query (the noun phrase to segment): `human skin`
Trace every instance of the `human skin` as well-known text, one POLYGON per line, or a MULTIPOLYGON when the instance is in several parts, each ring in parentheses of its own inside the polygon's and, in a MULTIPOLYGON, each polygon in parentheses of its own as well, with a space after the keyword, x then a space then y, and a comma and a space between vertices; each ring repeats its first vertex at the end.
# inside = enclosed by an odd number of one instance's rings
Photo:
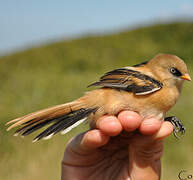
POLYGON ((135 112, 129 111, 123 111, 119 113, 117 117, 113 116, 104 116, 97 120, 97 128, 80 134, 75 137, 67 144, 62 162, 62 180, 143 180, 156 180, 160 179, 161 171, 161 159, 163 152, 163 147, 164 143, 163 140, 171 134, 173 130, 173 126, 170 122, 166 122, 155 119, 146 119, 142 121, 141 116, 135 112))

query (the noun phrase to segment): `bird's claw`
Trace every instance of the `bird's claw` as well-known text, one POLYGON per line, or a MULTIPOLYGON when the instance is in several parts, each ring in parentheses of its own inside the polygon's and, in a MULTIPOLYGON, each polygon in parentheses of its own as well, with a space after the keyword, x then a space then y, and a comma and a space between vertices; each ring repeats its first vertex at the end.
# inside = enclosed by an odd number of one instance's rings
POLYGON ((185 126, 183 124, 177 117, 173 116, 169 117, 167 117, 163 120, 167 121, 171 122, 171 123, 174 127, 174 128, 173 132, 175 137, 178 139, 180 138, 178 135, 179 131, 181 135, 184 135, 186 130, 185 126))

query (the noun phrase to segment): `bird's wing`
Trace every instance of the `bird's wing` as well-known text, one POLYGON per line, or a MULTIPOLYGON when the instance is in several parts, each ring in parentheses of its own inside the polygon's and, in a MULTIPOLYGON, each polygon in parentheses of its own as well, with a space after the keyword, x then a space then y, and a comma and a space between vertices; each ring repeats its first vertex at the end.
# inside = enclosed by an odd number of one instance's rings
POLYGON ((145 66, 148 62, 149 61, 144 61, 146 62, 143 62, 139 64, 134 65, 131 67, 140 67, 145 66))
POLYGON ((124 68, 116 69, 112 71, 108 72, 101 77, 100 80, 88 86, 88 87, 93 86, 97 86, 114 88, 127 91, 129 92, 133 92, 136 95, 144 95, 152 93, 162 88, 163 84, 157 80, 156 80, 153 78, 134 69, 136 68, 132 67, 126 67, 124 68))

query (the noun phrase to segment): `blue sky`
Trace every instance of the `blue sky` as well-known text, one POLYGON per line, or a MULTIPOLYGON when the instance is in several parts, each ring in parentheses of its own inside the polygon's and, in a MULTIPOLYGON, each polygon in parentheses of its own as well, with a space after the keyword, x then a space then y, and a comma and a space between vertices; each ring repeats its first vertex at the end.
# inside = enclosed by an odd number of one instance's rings
POLYGON ((26 48, 32 45, 39 44, 56 39, 58 40, 71 37, 75 37, 89 33, 115 31, 124 28, 131 28, 134 26, 151 22, 157 22, 174 18, 189 17, 193 17, 193 0, 164 0, 160 1, 152 0, 137 0, 133 1, 129 0, 94 0, 96 1, 88 0, 54 0, 34 0, 30 1, 24 0, 0 0, 0 54, 3 54, 21 49, 26 48))

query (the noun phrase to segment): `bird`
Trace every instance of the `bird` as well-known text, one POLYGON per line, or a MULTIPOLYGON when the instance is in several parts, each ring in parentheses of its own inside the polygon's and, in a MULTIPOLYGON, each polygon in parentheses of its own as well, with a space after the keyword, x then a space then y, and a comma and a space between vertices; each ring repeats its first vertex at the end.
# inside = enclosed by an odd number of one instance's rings
MULTIPOLYGON (((106 73, 97 81, 89 85, 88 87, 96 87, 96 89, 88 91, 81 97, 71 102, 58 105, 25 115, 25 116, 17 118, 8 122, 7 125, 10 125, 7 130, 18 127, 13 136, 21 135, 19 136, 26 136, 43 127, 46 126, 47 128, 37 135, 32 141, 35 142, 41 139, 48 139, 59 132, 65 134, 78 125, 87 120, 88 120, 91 128, 96 128, 96 123, 98 119, 104 115, 115 115, 124 110, 134 111, 140 114, 143 119, 148 118, 155 118, 163 120, 166 114, 176 103, 181 93, 184 80, 192 81, 186 65, 182 59, 175 55, 169 54, 158 54, 148 61, 132 66, 114 69, 106 73)), ((183 131, 184 131, 183 123, 176 118, 165 118, 169 121, 176 127, 183 131)))

